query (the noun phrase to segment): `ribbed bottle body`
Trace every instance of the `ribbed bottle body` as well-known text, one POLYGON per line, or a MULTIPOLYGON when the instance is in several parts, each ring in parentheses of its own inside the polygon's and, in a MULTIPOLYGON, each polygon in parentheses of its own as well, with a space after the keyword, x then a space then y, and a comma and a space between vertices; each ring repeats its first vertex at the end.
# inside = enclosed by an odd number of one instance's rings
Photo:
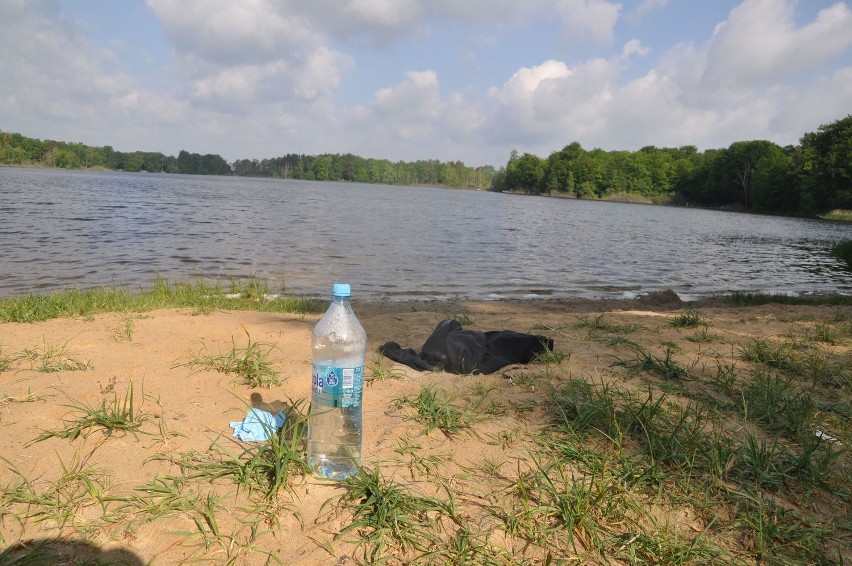
POLYGON ((366 333, 352 310, 348 297, 334 295, 326 313, 313 329, 312 338, 312 399, 308 429, 307 455, 308 463, 318 477, 340 480, 355 474, 361 461, 363 376, 366 354, 366 333))

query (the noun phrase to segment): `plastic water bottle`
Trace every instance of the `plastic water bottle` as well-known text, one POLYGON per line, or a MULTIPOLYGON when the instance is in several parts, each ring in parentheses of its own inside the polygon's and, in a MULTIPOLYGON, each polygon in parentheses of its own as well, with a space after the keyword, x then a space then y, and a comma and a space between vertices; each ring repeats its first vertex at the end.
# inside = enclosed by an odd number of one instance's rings
POLYGON ((313 329, 312 338, 313 377, 312 400, 308 425, 307 459, 310 467, 318 477, 341 480, 356 474, 361 461, 362 429, 362 402, 364 369, 367 343, 365 331, 352 310, 350 303, 350 284, 335 283, 332 288, 332 301, 325 314, 313 329))

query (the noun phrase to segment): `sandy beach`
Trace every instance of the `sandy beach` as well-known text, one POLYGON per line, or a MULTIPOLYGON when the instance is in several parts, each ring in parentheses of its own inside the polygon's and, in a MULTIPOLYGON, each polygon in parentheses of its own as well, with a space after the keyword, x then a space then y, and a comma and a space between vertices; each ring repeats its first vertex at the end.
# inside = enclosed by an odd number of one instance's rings
MULTIPOLYGON (((455 563, 464 555, 468 563, 541 563, 548 558, 576 563, 634 563, 642 536, 668 541, 697 541, 715 550, 694 555, 690 563, 759 563, 767 556, 811 556, 779 535, 776 546, 759 547, 733 496, 709 495, 699 503, 682 485, 677 464, 663 469, 660 483, 620 483, 618 500, 628 502, 618 516, 595 515, 596 528, 565 525, 554 512, 520 516, 519 477, 534 473, 548 451, 542 440, 551 431, 553 390, 575 380, 621 392, 622 398, 661 398, 676 408, 707 403, 707 430, 723 431, 735 440, 746 429, 798 452, 802 436, 820 433, 831 439, 833 469, 818 482, 757 483, 776 505, 824 530, 812 550, 829 560, 850 559, 849 482, 836 478, 849 470, 850 423, 827 406, 850 406, 849 372, 852 307, 767 305, 735 308, 719 300, 685 305, 671 292, 631 301, 539 301, 352 303, 370 340, 364 401, 363 466, 411 495, 453 503, 453 513, 438 507, 407 514, 444 543, 407 544, 390 531, 382 548, 366 542, 377 530, 366 525, 338 535, 362 516, 346 487, 295 472, 271 499, 226 475, 216 478, 205 463, 245 459, 259 445, 233 440, 229 422, 243 419, 254 395, 274 407, 307 410, 310 393, 310 331, 320 316, 238 311, 194 312, 188 309, 106 314, 33 323, 0 323, 0 549, 7 547, 6 559, 32 552, 34 541, 62 537, 41 548, 73 564, 84 554, 129 564, 178 564, 202 559, 217 564, 352 564, 369 561, 455 563), (440 320, 457 318, 469 329, 529 332, 554 338, 556 355, 550 361, 509 367, 488 376, 417 371, 377 357, 375 348, 390 340, 418 350, 440 320), (830 387, 812 376, 794 386, 812 393, 817 408, 803 435, 782 434, 738 410, 761 362, 745 354, 758 340, 771 344, 797 343, 835 369, 830 387), (192 362, 220 357, 253 343, 265 353, 280 384, 253 388, 233 374, 192 362), (455 432, 428 427, 418 416, 414 401, 425 387, 449 396, 466 425, 455 432), (138 428, 125 432, 92 425, 70 434, 86 408, 126 406, 131 391, 138 428), (638 366, 643 351, 687 372, 668 376, 638 366), (726 366, 736 373, 726 388, 720 375, 726 366), (518 524, 541 524, 540 537, 518 524), (697 324, 673 324, 687 313, 697 324), (173 497, 153 488, 167 486, 173 497)), ((647 460, 640 437, 625 435, 624 455, 647 460)), ((733 472, 719 481, 735 492, 749 482, 733 472)), ((586 472, 579 460, 567 468, 576 482, 586 472)), ((600 435, 584 437, 588 445, 603 446, 600 435)))

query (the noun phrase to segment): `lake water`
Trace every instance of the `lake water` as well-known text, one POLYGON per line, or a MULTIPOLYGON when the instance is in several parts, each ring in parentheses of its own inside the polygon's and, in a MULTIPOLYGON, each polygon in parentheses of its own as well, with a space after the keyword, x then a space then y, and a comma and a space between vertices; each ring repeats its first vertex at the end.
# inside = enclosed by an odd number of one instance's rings
POLYGON ((350 281, 355 296, 368 299, 568 297, 629 297, 656 290, 672 289, 686 299, 733 290, 794 293, 852 293, 852 272, 830 254, 831 245, 852 237, 849 224, 714 211, 425 188, 244 178, 0 168, 0 296, 104 285, 148 286, 158 274, 174 282, 201 276, 226 280, 254 275, 265 277, 276 292, 284 284, 288 293, 326 297, 333 281, 350 281))

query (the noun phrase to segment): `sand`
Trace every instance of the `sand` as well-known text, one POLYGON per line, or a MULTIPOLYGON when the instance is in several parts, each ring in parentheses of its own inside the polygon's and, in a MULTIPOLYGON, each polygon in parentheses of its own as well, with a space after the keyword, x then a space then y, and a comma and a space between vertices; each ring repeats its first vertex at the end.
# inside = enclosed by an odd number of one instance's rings
MULTIPOLYGON (((263 522, 254 541, 242 509, 255 500, 228 480, 186 482, 183 493, 197 502, 214 493, 218 538, 192 511, 173 511, 160 516, 127 513, 127 502, 155 478, 182 475, 176 461, 186 454, 208 454, 212 445, 237 455, 252 444, 232 440, 229 422, 243 419, 252 395, 280 407, 310 396, 310 333, 320 315, 220 311, 201 314, 182 309, 141 313, 116 313, 27 324, 0 323, 0 357, 12 360, 0 377, 0 488, 10 490, 27 478, 34 493, 62 495, 51 487, 68 470, 96 471, 96 489, 117 497, 104 508, 90 500, 79 507, 58 503, 74 509, 61 529, 52 517, 40 522, 22 504, 0 509, 0 549, 60 534, 69 541, 50 548, 68 557, 98 551, 100 559, 165 565, 206 558, 214 563, 263 564, 271 553, 288 565, 353 563, 360 554, 352 535, 334 538, 353 516, 334 504, 345 491, 340 485, 307 477, 295 479, 290 492, 281 491, 276 506, 277 527, 263 522), (236 376, 187 364, 199 355, 220 355, 250 340, 267 346, 281 385, 254 389, 242 384, 236 376), (80 406, 96 407, 124 399, 132 385, 136 407, 146 418, 137 435, 119 432, 108 435, 96 428, 75 439, 52 437, 33 443, 44 431, 57 431, 80 416, 80 406), (36 371, 48 353, 61 354, 51 359, 85 365, 81 370, 36 371), (40 359, 21 359, 27 350, 40 359)), ((398 399, 416 396, 425 384, 468 398, 479 396, 480 406, 536 406, 544 401, 548 383, 580 376, 641 390, 649 379, 612 363, 631 355, 626 346, 595 340, 581 324, 603 314, 607 323, 638 326, 628 338, 659 354, 667 343, 675 343, 684 365, 711 348, 719 360, 740 360, 738 346, 755 337, 780 340, 787 333, 806 333, 820 322, 852 321, 852 307, 772 305, 736 308, 712 302, 685 306, 673 293, 660 293, 639 301, 524 301, 383 303, 353 305, 369 336, 368 376, 376 364, 375 349, 390 339, 417 350, 441 319, 461 315, 469 328, 488 330, 508 329, 552 336, 556 351, 570 353, 570 359, 556 365, 513 366, 488 376, 465 376, 421 372, 383 360, 382 367, 392 371, 392 378, 367 384, 364 396, 364 463, 369 469, 379 465, 389 477, 417 485, 427 474, 419 473, 399 446, 417 443, 423 455, 434 455, 442 478, 458 487, 463 503, 474 506, 478 488, 469 473, 486 461, 505 462, 509 469, 528 458, 527 445, 511 440, 544 425, 534 407, 525 417, 514 411, 499 411, 474 425, 475 434, 463 433, 450 437, 435 430, 427 435, 398 399), (696 343, 684 339, 697 330, 673 328, 668 321, 689 306, 708 321, 712 340, 696 343)), ((848 343, 828 347, 834 356, 849 356, 848 343)))

